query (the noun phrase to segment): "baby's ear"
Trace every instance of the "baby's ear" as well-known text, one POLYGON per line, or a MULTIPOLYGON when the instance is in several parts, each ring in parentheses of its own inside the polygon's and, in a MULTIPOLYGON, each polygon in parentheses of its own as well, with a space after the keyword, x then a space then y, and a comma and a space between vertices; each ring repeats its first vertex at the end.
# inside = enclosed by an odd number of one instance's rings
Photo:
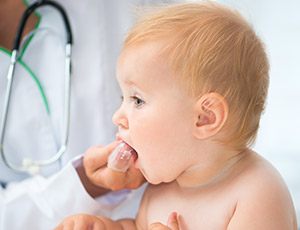
POLYGON ((217 93, 205 93, 195 104, 195 109, 194 118, 195 118, 193 134, 196 138, 201 139, 205 139, 210 137, 218 133, 224 125, 227 119, 228 115, 228 106, 226 101, 224 97, 217 93))

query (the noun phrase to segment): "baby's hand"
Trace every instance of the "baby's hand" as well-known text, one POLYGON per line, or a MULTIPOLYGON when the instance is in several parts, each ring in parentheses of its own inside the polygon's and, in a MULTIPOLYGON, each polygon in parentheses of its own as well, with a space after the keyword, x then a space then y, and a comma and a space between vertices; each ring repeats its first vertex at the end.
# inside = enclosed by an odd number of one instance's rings
POLYGON ((74 229, 87 230, 95 230, 93 229, 102 230, 106 230, 105 224, 104 223, 101 219, 94 216, 83 214, 78 214, 65 218, 62 222, 62 223, 58 225, 55 229, 56 230, 70 230, 74 229))
POLYGON ((176 212, 172 212, 169 217, 168 219, 167 226, 164 225, 158 222, 157 223, 153 223, 149 226, 149 230, 180 230, 179 220, 179 216, 176 212))
POLYGON ((94 184, 98 186, 106 188, 111 190, 132 189, 138 188, 140 186, 145 182, 145 180, 142 174, 139 170, 134 167, 133 162, 133 157, 120 157, 115 159, 119 162, 114 162, 113 167, 107 167, 108 159, 109 155, 117 148, 120 143, 116 141, 104 147, 93 147, 87 150, 84 156, 83 164, 85 169, 85 172, 90 181, 94 184), (114 168, 121 166, 122 170, 117 170, 114 168), (125 171, 123 165, 128 165, 125 171), (130 162, 126 162, 124 161, 132 161, 130 162))

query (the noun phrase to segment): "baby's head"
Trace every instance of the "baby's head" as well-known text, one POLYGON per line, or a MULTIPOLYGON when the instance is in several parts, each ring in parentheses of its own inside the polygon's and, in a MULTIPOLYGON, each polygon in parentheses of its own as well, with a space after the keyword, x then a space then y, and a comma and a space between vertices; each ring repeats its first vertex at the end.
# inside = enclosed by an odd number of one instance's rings
POLYGON ((200 98, 204 93, 215 92, 224 97, 228 105, 229 111, 227 120, 224 125, 227 131, 226 140, 222 140, 237 147, 244 147, 252 142, 256 135, 261 114, 264 108, 268 86, 268 61, 262 43, 248 24, 238 13, 213 3, 183 4, 168 7, 142 18, 130 32, 124 44, 124 49, 133 46, 154 42, 161 42, 162 46, 161 53, 178 77, 180 82, 193 97, 200 98))
MULTIPOLYGON (((168 6, 145 15, 137 23, 129 32, 119 59, 117 74, 124 96, 124 102, 113 118, 115 123, 119 126, 121 137, 138 151, 153 153, 151 143, 162 152, 186 152, 191 146, 195 139, 213 141, 237 150, 244 149, 252 143, 256 135, 261 114, 264 108, 268 86, 268 61, 262 43, 248 24, 239 14, 215 3, 206 2, 181 4, 168 6)), ((172 164, 172 154, 169 159, 161 159, 172 164)), ((178 160, 173 160, 175 164, 179 165, 178 160)), ((151 163, 151 158, 146 160, 151 163)))

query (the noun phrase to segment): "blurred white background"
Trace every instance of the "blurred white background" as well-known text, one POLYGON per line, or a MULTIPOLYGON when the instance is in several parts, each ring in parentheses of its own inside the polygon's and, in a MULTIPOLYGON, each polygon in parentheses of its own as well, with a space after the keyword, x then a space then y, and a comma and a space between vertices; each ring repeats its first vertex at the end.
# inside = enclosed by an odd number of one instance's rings
POLYGON ((300 223, 300 102, 300 4, 300 0, 289 0, 285 1, 277 0, 262 0, 258 1, 248 0, 218 0, 217 2, 223 3, 236 9, 245 16, 252 25, 265 44, 270 62, 270 85, 267 103, 266 110, 263 116, 259 133, 254 149, 270 161, 278 169, 285 180, 291 193, 296 208, 298 223, 300 223))

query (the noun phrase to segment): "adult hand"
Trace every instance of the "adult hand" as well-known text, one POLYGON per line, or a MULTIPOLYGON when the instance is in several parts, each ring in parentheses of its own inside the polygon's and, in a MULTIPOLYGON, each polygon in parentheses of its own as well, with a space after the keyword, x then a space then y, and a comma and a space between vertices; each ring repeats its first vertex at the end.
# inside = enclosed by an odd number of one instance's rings
POLYGON ((132 163, 126 172, 122 172, 116 171, 107 167, 108 157, 120 142, 116 141, 104 147, 100 146, 94 147, 89 148, 84 155, 83 164, 85 171, 86 175, 92 183, 98 186, 106 188, 114 191, 124 189, 133 189, 137 188, 142 185, 145 181, 145 179, 140 171, 141 170, 136 169, 132 163))
POLYGON ((78 214, 76 215, 70 216, 64 219, 55 229, 56 230, 70 230, 74 229, 87 230, 97 229, 98 230, 105 230, 106 228, 104 222, 100 219, 95 216, 88 215, 84 214, 78 214))
POLYGON ((153 223, 149 226, 149 230, 180 230, 179 220, 179 216, 176 212, 172 212, 169 217, 168 219, 167 226, 160 223, 159 222, 153 223))

